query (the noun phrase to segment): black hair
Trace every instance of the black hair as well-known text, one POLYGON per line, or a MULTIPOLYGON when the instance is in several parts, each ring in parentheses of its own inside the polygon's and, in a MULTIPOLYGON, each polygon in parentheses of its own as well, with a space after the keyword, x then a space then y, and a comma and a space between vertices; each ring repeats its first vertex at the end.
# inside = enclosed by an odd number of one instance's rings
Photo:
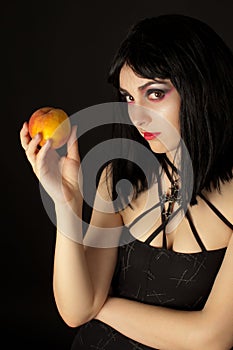
MULTIPOLYGON (((126 37, 121 44, 111 64, 108 81, 119 90, 119 76, 122 67, 126 64, 140 77, 151 79, 159 78, 171 80, 181 97, 180 118, 181 136, 188 151, 192 162, 193 172, 193 189, 190 204, 195 204, 197 195, 204 189, 210 191, 214 189, 220 190, 220 182, 230 181, 233 176, 233 159, 232 155, 233 141, 233 55, 230 49, 216 32, 205 23, 195 18, 176 14, 169 14, 150 18, 145 18, 131 27, 126 37)), ((136 196, 141 191, 147 189, 148 185, 144 176, 140 171, 135 171, 134 165, 124 160, 117 159, 112 162, 113 190, 112 194, 116 197, 115 186, 118 180, 122 177, 128 176, 134 188, 136 196)), ((124 125, 120 131, 125 133, 125 137, 134 139, 148 147, 147 143, 139 134, 134 127, 128 127, 124 125)), ((119 130, 115 129, 120 137, 119 130)))

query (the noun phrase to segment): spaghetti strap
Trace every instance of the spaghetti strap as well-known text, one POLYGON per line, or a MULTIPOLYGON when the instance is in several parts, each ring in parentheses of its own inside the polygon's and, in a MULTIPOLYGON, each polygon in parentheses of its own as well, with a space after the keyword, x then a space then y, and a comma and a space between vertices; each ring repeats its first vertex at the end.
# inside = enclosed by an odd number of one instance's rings
POLYGON ((144 243, 149 244, 150 244, 153 239, 166 227, 166 222, 164 221, 148 238, 144 241, 144 243))
POLYGON ((233 230, 233 225, 218 209, 204 196, 201 192, 199 195, 206 203, 215 213, 229 228, 233 230))
MULTIPOLYGON (((143 243, 150 244, 153 239, 162 231, 163 235, 163 242, 162 244, 163 248, 167 249, 166 227, 170 219, 171 219, 182 209, 183 209, 182 205, 175 211, 173 212, 172 204, 176 200, 178 192, 176 182, 178 180, 173 180, 172 175, 170 174, 164 161, 163 161, 161 165, 171 183, 171 196, 164 194, 162 188, 161 178, 161 174, 158 174, 158 192, 160 201, 137 217, 127 226, 128 230, 129 230, 143 217, 154 209, 160 207, 161 211, 161 223, 159 227, 154 231, 152 233, 143 243), (168 208, 166 211, 165 206, 166 201, 168 203, 168 208), (172 196, 172 201, 171 199, 172 196)), ((171 163, 172 170, 177 173, 176 167, 171 163)))
POLYGON ((202 251, 207 251, 207 250, 200 237, 193 222, 189 209, 188 208, 185 215, 189 223, 190 227, 197 242, 202 251))
POLYGON ((177 215, 180 210, 183 209, 181 205, 180 207, 169 216, 169 218, 168 218, 164 221, 162 223, 146 240, 145 241, 146 244, 150 244, 153 239, 163 230, 164 230, 169 221, 177 215))

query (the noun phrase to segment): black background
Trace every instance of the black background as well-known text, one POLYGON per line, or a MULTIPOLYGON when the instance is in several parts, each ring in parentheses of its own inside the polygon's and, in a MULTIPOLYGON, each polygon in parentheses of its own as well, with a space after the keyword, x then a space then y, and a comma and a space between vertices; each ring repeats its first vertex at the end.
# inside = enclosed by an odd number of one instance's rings
MULTIPOLYGON (((9 1, 1 5, 1 84, 2 98, 1 121, 2 161, 1 211, 2 215, 1 244, 1 339, 7 342, 6 349, 22 348, 27 349, 69 349, 75 332, 64 323, 57 312, 52 293, 52 277, 55 228, 46 213, 41 201, 38 183, 27 161, 19 140, 19 131, 24 121, 28 120, 33 111, 42 106, 55 106, 63 109, 70 115, 86 107, 114 100, 113 88, 106 81, 109 65, 112 57, 131 24, 144 17, 168 13, 179 13, 194 16, 206 22, 216 30, 229 46, 233 47, 232 26, 232 1, 189 1, 185 0, 145 1, 51 1, 9 1)), ((80 147, 83 153, 91 140, 82 140, 80 147)))

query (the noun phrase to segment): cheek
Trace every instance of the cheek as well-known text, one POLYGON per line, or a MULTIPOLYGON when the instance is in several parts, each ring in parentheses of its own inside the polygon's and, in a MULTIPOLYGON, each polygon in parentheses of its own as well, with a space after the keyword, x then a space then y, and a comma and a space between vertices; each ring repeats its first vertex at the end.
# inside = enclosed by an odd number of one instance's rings
POLYGON ((180 100, 178 100, 173 104, 172 104, 167 112, 168 119, 179 132, 180 130, 180 100))
POLYGON ((171 121, 174 126, 179 127, 180 125, 180 112, 178 109, 176 110, 171 111, 171 121))
POLYGON ((156 121, 160 123, 161 128, 161 132, 162 130, 166 135, 170 135, 170 138, 172 134, 176 135, 178 133, 180 136, 180 111, 179 107, 175 105, 171 106, 171 105, 163 108, 159 111, 157 111, 160 116, 160 118, 156 121))
POLYGON ((179 113, 177 110, 176 113, 174 112, 172 117, 171 120, 169 120, 172 125, 180 135, 180 122, 179 113))

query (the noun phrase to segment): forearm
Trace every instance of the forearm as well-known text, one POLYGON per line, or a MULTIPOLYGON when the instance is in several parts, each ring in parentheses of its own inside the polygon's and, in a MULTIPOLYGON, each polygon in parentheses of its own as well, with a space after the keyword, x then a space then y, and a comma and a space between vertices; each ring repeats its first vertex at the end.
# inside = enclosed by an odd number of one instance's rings
POLYGON ((54 270, 53 283, 55 300, 60 313, 65 322, 72 327, 75 327, 87 321, 92 316, 93 310, 92 310, 94 302, 93 288, 87 263, 83 244, 82 243, 82 227, 81 220, 68 208, 60 206, 56 206, 57 224, 57 233, 55 249, 54 264, 54 270))
POLYGON ((205 325, 206 321, 203 311, 181 311, 149 305, 121 298, 109 298, 99 313, 96 318, 108 324, 126 336, 145 345, 158 349, 165 350, 171 349, 175 350, 210 349, 220 349, 217 344, 211 344, 211 336, 208 335, 208 329, 205 325))

